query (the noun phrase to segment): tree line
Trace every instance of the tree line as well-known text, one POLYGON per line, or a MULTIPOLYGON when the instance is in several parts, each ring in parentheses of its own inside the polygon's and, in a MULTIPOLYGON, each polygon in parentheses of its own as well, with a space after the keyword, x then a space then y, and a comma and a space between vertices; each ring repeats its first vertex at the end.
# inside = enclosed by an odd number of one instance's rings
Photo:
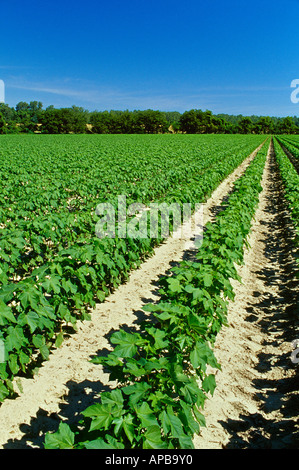
POLYGON ((178 132, 196 134, 204 133, 279 134, 299 134, 299 117, 290 117, 250 116, 222 114, 215 115, 209 110, 192 109, 183 113, 177 112, 165 112, 149 109, 145 110, 123 111, 112 110, 108 111, 90 111, 75 105, 69 108, 57 108, 50 106, 45 109, 40 101, 31 101, 30 103, 19 102, 14 108, 0 102, 0 134, 9 133, 40 133, 47 134, 90 133, 101 134, 174 133, 178 132))

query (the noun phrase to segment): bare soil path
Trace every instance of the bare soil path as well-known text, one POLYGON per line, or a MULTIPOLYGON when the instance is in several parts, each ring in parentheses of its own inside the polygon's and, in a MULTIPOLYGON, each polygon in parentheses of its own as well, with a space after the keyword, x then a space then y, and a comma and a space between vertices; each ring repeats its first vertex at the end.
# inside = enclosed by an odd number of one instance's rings
MULTIPOLYGON (((226 328, 220 333, 216 351, 217 358, 223 364, 221 372, 217 373, 217 387, 214 395, 206 406, 207 429, 195 441, 196 448, 250 447, 256 438, 256 433, 260 432, 263 439, 262 444, 277 431, 277 440, 288 446, 290 435, 298 430, 295 418, 298 410, 293 410, 293 387, 295 383, 294 366, 290 360, 291 347, 290 342, 296 337, 294 329, 289 328, 295 322, 288 320, 285 310, 295 305, 290 293, 295 287, 287 269, 292 269, 286 249, 280 245, 287 231, 281 211, 277 214, 276 202, 279 198, 278 190, 269 188, 271 167, 270 162, 264 175, 267 188, 263 193, 256 223, 257 234, 252 234, 252 250, 247 253, 246 264, 241 273, 244 277, 244 285, 236 285, 236 301, 232 304, 229 317, 231 328, 226 328)), ((69 336, 59 349, 55 349, 34 378, 20 378, 23 391, 17 398, 5 401, 0 408, 0 448, 42 448, 42 437, 45 432, 57 430, 60 418, 70 424, 79 419, 81 413, 104 390, 109 389, 108 375, 102 372, 102 368, 89 362, 91 357, 106 348, 111 349, 106 334, 124 325, 137 328, 144 313, 141 309, 144 303, 158 298, 156 283, 160 276, 167 272, 172 264, 181 260, 186 254, 186 240, 170 238, 167 242, 156 249, 154 254, 137 270, 132 272, 128 282, 121 286, 91 313, 91 321, 80 324, 77 333, 69 336)), ((232 188, 233 183, 243 172, 253 157, 254 153, 216 189, 205 205, 203 223, 211 220, 219 205, 232 188)))

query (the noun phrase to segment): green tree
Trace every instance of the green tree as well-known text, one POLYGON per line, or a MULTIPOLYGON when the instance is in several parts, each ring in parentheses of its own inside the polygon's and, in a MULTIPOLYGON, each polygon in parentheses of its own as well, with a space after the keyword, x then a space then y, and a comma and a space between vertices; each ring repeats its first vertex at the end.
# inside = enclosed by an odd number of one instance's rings
POLYGON ((82 133, 86 133, 86 119, 85 115, 76 109, 70 108, 66 108, 56 109, 49 106, 42 114, 40 119, 42 126, 42 132, 51 134, 82 133))
POLYGON ((185 132, 189 134, 194 134, 199 133, 200 127, 200 118, 199 111, 194 109, 185 112, 181 115, 180 120, 180 128, 182 132, 185 132))
POLYGON ((40 120, 42 111, 42 103, 37 101, 32 101, 28 104, 27 102, 19 102, 16 106, 15 111, 16 109, 16 121, 20 124, 20 128, 21 132, 33 132, 37 130, 38 124, 40 120))
POLYGON ((163 133, 168 130, 168 124, 166 119, 165 114, 159 111, 148 109, 149 110, 140 111, 137 116, 136 121, 136 126, 145 133, 163 133))
POLYGON ((135 122, 133 117, 133 113, 132 113, 127 110, 126 110, 119 115, 119 119, 118 123, 120 132, 124 134, 127 134, 134 133, 135 126, 135 122))
POLYGON ((17 121, 19 124, 20 131, 25 133, 32 132, 34 131, 36 126, 34 122, 33 124, 31 120, 31 114, 30 116, 29 110, 21 109, 19 109, 17 113, 17 121))
POLYGON ((282 119, 278 126, 279 133, 284 134, 294 134, 296 133, 298 129, 292 117, 289 116, 282 119))
POLYGON ((31 121, 36 124, 38 124, 40 121, 42 113, 43 105, 41 102, 35 101, 31 101, 29 104, 29 112, 31 117, 31 121))
POLYGON ((192 134, 201 133, 233 133, 233 126, 226 121, 223 117, 219 116, 214 116, 210 110, 203 111, 199 109, 193 109, 182 114, 180 118, 180 127, 181 131, 192 134))
POLYGON ((4 118, 7 124, 13 121, 16 121, 16 112, 14 108, 13 107, 9 107, 8 105, 4 103, 0 103, 0 112, 4 118))
POLYGON ((275 129, 275 126, 273 120, 268 116, 263 116, 258 119, 258 121, 253 125, 253 129, 256 133, 265 134, 270 134, 274 133, 275 129))
POLYGON ((104 134, 109 133, 109 124, 110 120, 109 113, 107 112, 98 112, 96 111, 90 114, 90 123, 92 126, 92 132, 95 133, 104 134))
POLYGON ((78 108, 73 106, 72 108, 63 108, 59 110, 60 119, 62 123, 62 133, 74 133, 78 134, 85 133, 86 129, 87 119, 85 113, 78 108))
POLYGON ((26 102, 21 102, 17 103, 17 104, 15 108, 17 113, 19 113, 19 111, 29 111, 30 107, 30 105, 26 102))
POLYGON ((239 121, 238 125, 238 129, 239 133, 244 134, 248 134, 252 132, 253 127, 253 123, 250 117, 244 117, 239 121))
POLYGON ((168 124, 168 129, 172 132, 178 132, 180 129, 180 121, 181 113, 176 111, 172 111, 174 112, 166 112, 164 113, 168 124))
POLYGON ((1 112, 0 115, 0 134, 5 134, 7 133, 6 122, 1 112))
POLYGON ((50 134, 57 134, 61 132, 60 118, 59 114, 59 110, 49 107, 43 113, 41 117, 42 131, 43 133, 50 134))

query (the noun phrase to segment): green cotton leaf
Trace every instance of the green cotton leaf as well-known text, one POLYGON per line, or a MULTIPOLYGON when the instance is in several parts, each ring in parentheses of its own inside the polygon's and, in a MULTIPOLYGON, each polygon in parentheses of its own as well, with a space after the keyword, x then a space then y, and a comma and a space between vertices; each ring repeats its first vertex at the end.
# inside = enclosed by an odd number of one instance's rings
POLYGON ((122 388, 122 392, 126 395, 129 395, 129 401, 131 405, 135 405, 143 398, 146 391, 150 389, 152 387, 151 386, 144 382, 138 382, 136 383, 122 388))
POLYGON ((50 357, 49 356, 50 352, 48 347, 46 346, 48 345, 43 345, 43 346, 39 348, 40 353, 43 359, 46 360, 50 357))
POLYGON ((167 279, 169 290, 174 293, 176 292, 179 293, 183 291, 183 289, 181 285, 180 284, 179 280, 175 278, 169 278, 171 279, 167 279))
POLYGON ((131 443, 132 443, 135 437, 134 431, 135 429, 133 423, 133 419, 135 418, 131 415, 127 416, 123 419, 123 428, 126 435, 131 443))
POLYGON ((39 267, 33 270, 32 272, 32 276, 38 279, 42 279, 45 275, 46 272, 50 272, 47 270, 49 269, 47 265, 45 266, 39 267))
POLYGON ((203 277, 203 279, 205 287, 210 287, 212 284, 213 280, 213 276, 211 274, 207 273, 205 273, 203 277))
POLYGON ((61 303, 58 308, 57 311, 57 312, 59 315, 60 319, 65 320, 67 322, 71 319, 70 311, 67 306, 61 303))
POLYGON ((7 324, 9 320, 9 323, 17 323, 17 321, 14 316, 10 307, 7 306, 1 298, 0 301, 0 326, 3 326, 7 324))
POLYGON ((122 415, 121 417, 115 418, 112 423, 113 424, 115 425, 114 430, 114 434, 117 436, 122 428, 123 423, 124 419, 122 415))
POLYGON ((112 367, 110 368, 120 367, 122 368, 123 367, 123 363, 116 354, 112 351, 106 356, 108 357, 96 357, 91 359, 90 362, 94 363, 95 364, 102 364, 112 367))
POLYGON ((122 408, 123 406, 124 399, 122 393, 122 391, 118 389, 114 390, 110 391, 112 392, 102 392, 101 396, 101 400, 103 404, 109 404, 116 405, 122 408))
POLYGON ((146 331, 153 337, 155 341, 154 345, 156 349, 162 349, 166 348, 169 344, 169 341, 167 340, 165 341, 166 332, 160 329, 153 327, 151 327, 146 329, 146 331))
POLYGON ((192 284, 187 284, 184 289, 185 291, 192 294, 194 290, 196 290, 196 288, 194 288, 192 284))
POLYGON ((192 404, 197 403, 200 398, 201 392, 195 380, 193 380, 180 389, 180 392, 183 396, 186 402, 192 404))
POLYGON ((145 370, 143 367, 140 367, 139 363, 140 362, 133 359, 129 358, 128 359, 126 363, 126 366, 123 367, 123 371, 126 373, 128 373, 133 375, 136 377, 140 377, 144 375, 146 371, 145 370))
POLYGON ((150 372, 155 369, 158 371, 162 369, 166 369, 168 370, 170 364, 169 363, 168 359, 162 356, 158 360, 154 357, 149 360, 144 364, 144 368, 147 373, 150 372))
POLYGON ((160 314, 155 314, 154 316, 160 320, 161 321, 166 321, 173 318, 173 315, 167 312, 163 312, 160 314))
POLYGON ((182 366, 178 364, 174 364, 170 369, 170 376, 174 382, 179 382, 186 383, 190 382, 190 378, 185 374, 183 372, 182 366))
POLYGON ((41 303, 35 310, 40 316, 48 318, 52 320, 57 320, 57 314, 54 307, 48 303, 48 302, 43 295, 40 299, 41 303))
POLYGON ((110 339, 111 343, 116 344, 118 344, 117 345, 114 351, 117 356, 121 357, 131 357, 131 358, 136 354, 137 350, 136 342, 139 338, 138 335, 130 334, 122 330, 121 330, 114 333, 113 334, 110 339))
POLYGON ((217 361, 213 352, 207 343, 197 342, 194 349, 190 352, 190 361, 195 370, 200 367, 203 371, 206 371, 206 366, 208 363, 211 367, 221 369, 220 365, 217 361))
POLYGON ((203 303, 204 309, 208 312, 213 313, 214 311, 213 300, 210 298, 203 298, 203 303))
POLYGON ((12 326, 7 329, 7 334, 5 342, 5 348, 7 352, 15 350, 18 351, 24 346, 28 344, 28 340, 25 337, 22 328, 18 326, 14 327, 12 326))
POLYGON ((193 301, 199 301, 203 298, 204 294, 203 290, 198 288, 194 288, 191 284, 188 284, 185 288, 184 290, 189 293, 193 295, 193 301))
POLYGON ((90 431, 96 430, 103 429, 107 430, 109 426, 113 420, 113 406, 110 402, 110 404, 98 404, 92 405, 82 412, 83 416, 92 418, 92 421, 90 427, 90 431))
POLYGON ((148 403, 144 402, 140 407, 135 406, 134 408, 139 419, 140 419, 142 427, 146 428, 150 426, 154 426, 157 425, 158 427, 158 423, 156 418, 153 412, 149 406, 148 403))
POLYGON ((72 283, 69 279, 67 280, 66 280, 63 278, 62 277, 61 284, 62 288, 64 289, 66 293, 76 294, 74 293, 76 293, 78 289, 76 285, 72 283))
POLYGON ((110 443, 108 443, 103 439, 99 438, 92 441, 86 442, 84 443, 84 447, 87 449, 124 449, 124 445, 122 443, 115 441, 117 440, 111 437, 113 436, 105 436, 108 440, 109 438, 110 443))
POLYGON ((59 276, 63 276, 63 269, 61 265, 62 264, 56 263, 58 264, 53 264, 51 265, 51 269, 52 273, 54 271, 55 273, 55 271, 57 272, 59 276))
POLYGON ((11 354, 9 355, 8 364, 10 369, 13 375, 15 375, 19 372, 20 368, 18 362, 18 356, 15 354, 11 354))
POLYGON ((190 356, 190 361, 195 370, 196 369, 200 367, 204 372, 206 370, 206 366, 208 363, 208 357, 210 350, 210 349, 206 343, 198 342, 197 342, 194 349, 191 351, 190 356))
POLYGON ((118 449, 124 449, 125 447, 123 443, 122 442, 118 442, 114 437, 108 434, 106 434, 105 437, 109 444, 113 446, 113 448, 118 449))
POLYGON ((216 387, 215 375, 213 374, 211 374, 206 377, 205 378, 202 383, 202 387, 207 393, 210 392, 212 396, 216 387))
POLYGON ((167 416, 168 418, 171 431, 172 437, 176 438, 180 438, 184 434, 183 430, 183 426, 181 420, 175 415, 171 406, 167 406, 167 416))
POLYGON ((5 398, 9 396, 10 393, 8 388, 3 384, 1 380, 0 381, 0 402, 3 402, 5 398))
POLYGON ((96 295, 97 295, 98 300, 101 302, 103 302, 104 301, 106 297, 106 293, 104 291, 98 290, 96 295))
POLYGON ((182 449, 194 449, 194 445, 192 441, 191 437, 187 436, 188 435, 184 435, 179 437, 179 442, 182 449))
POLYGON ((19 357, 19 361, 21 365, 23 371, 25 371, 25 366, 29 363, 31 359, 30 356, 29 356, 22 351, 20 351, 19 357))
POLYGON ((115 447, 111 444, 110 444, 103 440, 105 439, 98 438, 98 439, 84 443, 84 447, 87 449, 114 449, 117 447, 115 447))
POLYGON ((143 305, 142 309, 147 312, 161 312, 163 311, 163 307, 159 304, 155 304, 150 303, 143 305))
POLYGON ((114 431, 116 436, 118 435, 121 429, 123 429, 126 435, 131 443, 133 442, 135 436, 134 431, 135 430, 133 422, 134 418, 131 414, 127 414, 126 416, 122 416, 118 418, 114 419, 112 424, 116 424, 115 425, 114 431))
POLYGON ((73 296, 73 301, 74 299, 76 309, 80 310, 83 306, 83 301, 81 297, 80 293, 78 293, 73 296))
POLYGON ((36 288, 31 286, 32 287, 29 287, 25 288, 21 295, 20 294, 19 299, 24 309, 26 309, 29 305, 34 310, 38 310, 39 294, 36 288))
POLYGON ((41 355, 43 359, 47 360, 49 356, 49 349, 46 344, 46 341, 43 335, 37 335, 33 337, 32 341, 34 346, 39 349, 41 355))
POLYGON ((181 400, 180 402, 181 410, 179 414, 181 420, 184 425, 185 430, 190 430, 192 434, 197 434, 199 431, 199 427, 198 423, 194 418, 192 414, 192 406, 181 400))
POLYGON ((55 346, 56 348, 60 348, 61 344, 62 345, 64 338, 63 333, 59 333, 56 338, 55 342, 55 346))
POLYGON ((196 405, 193 406, 193 411, 197 421, 201 427, 206 427, 206 423, 204 415, 198 410, 196 405))
POLYGON ((45 339, 43 335, 39 334, 40 335, 35 335, 32 340, 33 344, 36 348, 40 348, 45 345, 45 339))
POLYGON ((60 282, 60 277, 52 274, 50 277, 51 278, 46 278, 42 285, 48 293, 51 293, 52 291, 57 294, 59 294, 61 289, 60 282))
MULTIPOLYGON (((10 302, 13 298, 14 296, 14 292, 16 288, 14 283, 13 285, 8 284, 4 286, 0 289, 0 303, 2 300, 5 304, 10 302)), ((0 310, 1 312, 1 308, 0 306, 0 310)), ((0 304, 1 306, 1 302, 0 304)))
POLYGON ((65 423, 60 423, 57 433, 47 433, 45 437, 45 442, 44 449, 70 449, 74 448, 74 442, 75 434, 71 430, 69 426, 65 423))
POLYGON ((26 323, 28 325, 31 333, 35 333, 33 332, 39 327, 40 321, 40 317, 36 312, 30 311, 23 317, 22 321, 22 325, 23 327, 26 323))
POLYGON ((170 422, 170 420, 165 410, 163 410, 159 417, 161 421, 164 433, 167 435, 171 429, 170 422))
POLYGON ((203 335, 206 333, 207 329, 207 321, 205 317, 201 317, 197 315, 195 315, 191 313, 188 317, 187 321, 188 321, 189 326, 197 333, 201 335, 203 335))
POLYGON ((167 446, 166 442, 163 442, 161 436, 161 431, 159 426, 150 426, 144 434, 145 440, 143 444, 143 449, 165 449, 168 447, 167 446))

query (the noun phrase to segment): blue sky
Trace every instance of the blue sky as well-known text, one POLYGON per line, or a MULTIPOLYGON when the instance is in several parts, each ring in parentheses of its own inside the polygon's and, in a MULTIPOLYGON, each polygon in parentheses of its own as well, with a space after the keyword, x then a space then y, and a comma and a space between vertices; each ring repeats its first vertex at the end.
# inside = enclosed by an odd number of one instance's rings
POLYGON ((57 107, 81 106, 90 110, 156 109, 182 112, 194 108, 220 113, 251 115, 291 116, 298 115, 299 105, 291 102, 291 80, 299 78, 299 35, 298 30, 299 0, 250 0, 205 1, 199 0, 133 0, 85 1, 54 0, 50 3, 35 0, 0 2, 1 27, 0 32, 0 79, 4 79, 6 103, 13 107, 20 101, 40 100, 45 108, 52 104, 57 107))

